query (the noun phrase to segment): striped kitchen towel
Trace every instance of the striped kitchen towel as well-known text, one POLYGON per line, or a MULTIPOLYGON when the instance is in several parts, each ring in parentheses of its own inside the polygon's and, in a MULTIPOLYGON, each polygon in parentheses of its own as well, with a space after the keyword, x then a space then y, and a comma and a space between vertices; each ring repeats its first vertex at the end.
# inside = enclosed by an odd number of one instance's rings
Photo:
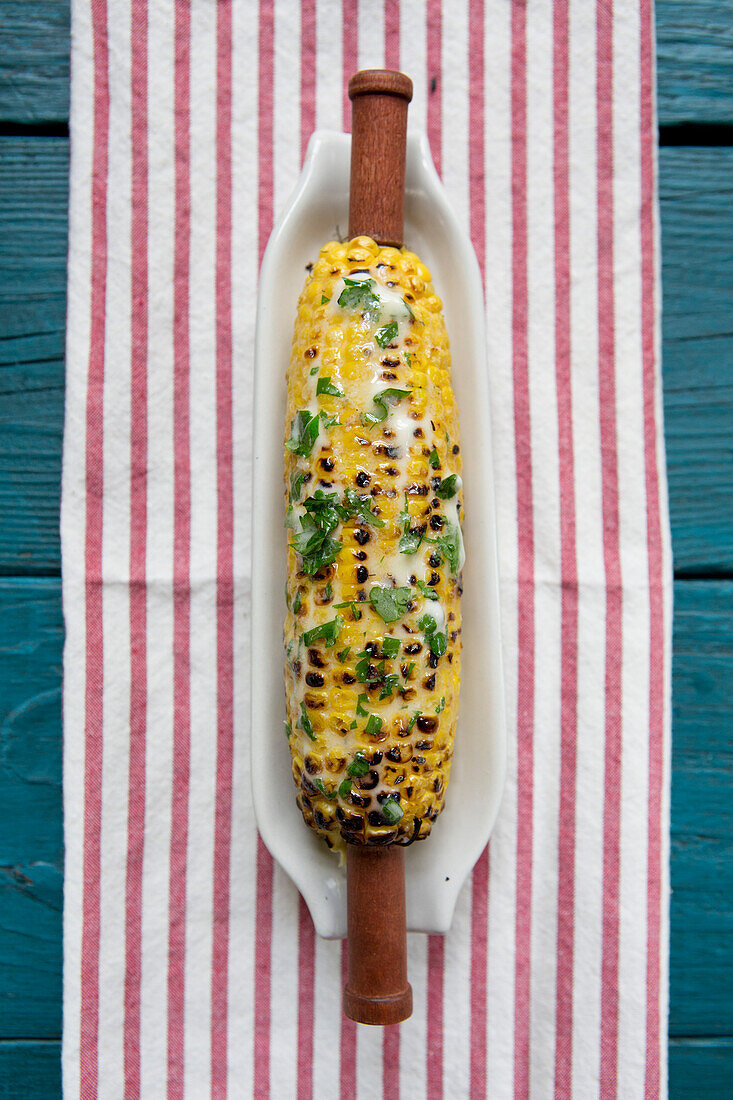
POLYGON ((73 0, 69 302, 62 529, 65 620, 64 777, 66 831, 64 1096, 74 1098, 345 1100, 659 1097, 666 1091, 667 943, 671 574, 660 391, 653 14, 649 0, 108 0, 73 0), (509 735, 508 782, 497 828, 460 899, 447 937, 409 937, 416 1010, 411 1021, 386 1030, 357 1026, 340 1015, 344 946, 319 940, 295 890, 257 838, 249 790, 248 671, 252 360, 258 267, 273 223, 295 183, 312 128, 349 128, 347 79, 360 66, 402 67, 416 84, 409 125, 426 130, 451 200, 473 238, 485 284, 509 735))

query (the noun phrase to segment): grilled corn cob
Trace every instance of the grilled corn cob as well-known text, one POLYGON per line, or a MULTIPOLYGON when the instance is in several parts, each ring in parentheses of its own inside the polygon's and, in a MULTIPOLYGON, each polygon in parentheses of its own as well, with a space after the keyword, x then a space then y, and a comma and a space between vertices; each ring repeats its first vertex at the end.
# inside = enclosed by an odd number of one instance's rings
POLYGON ((451 385, 448 337, 429 271, 409 250, 381 247, 366 236, 324 245, 300 295, 289 371, 285 439, 285 500, 289 539, 285 621, 287 731, 299 806, 307 823, 330 845, 408 843, 427 836, 443 805, 450 769, 458 707, 461 646, 462 492, 457 410, 451 385))

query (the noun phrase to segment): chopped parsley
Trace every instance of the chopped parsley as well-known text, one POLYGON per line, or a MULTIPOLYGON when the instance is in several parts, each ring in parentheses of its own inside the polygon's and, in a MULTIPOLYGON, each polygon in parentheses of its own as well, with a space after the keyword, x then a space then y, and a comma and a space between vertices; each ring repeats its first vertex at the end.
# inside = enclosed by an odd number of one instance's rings
POLYGON ((440 466, 440 461, 437 450, 433 448, 429 456, 428 461, 431 468, 436 469, 440 466))
POLYGON ((390 795, 382 804, 381 809, 382 814, 389 824, 396 824, 403 816, 404 812, 401 806, 394 796, 390 795))
POLYGON ((430 614, 425 614, 420 618, 418 625, 420 629, 424 631, 427 636, 436 630, 437 625, 436 621, 430 614))
POLYGON ((291 474, 290 481, 290 488, 289 501, 291 505, 298 501, 303 483, 306 475, 300 470, 296 470, 291 474))
POLYGON ((331 581, 328 581, 324 589, 323 595, 325 600, 329 602, 332 598, 333 592, 331 581))
POLYGON ((302 557, 302 571, 310 575, 317 573, 325 565, 333 563, 342 548, 342 543, 327 536, 334 527, 320 521, 308 512, 301 520, 301 531, 294 535, 291 545, 296 552, 302 557))
POLYGON ((347 774, 351 777, 363 777, 367 775, 370 769, 369 764, 365 758, 361 750, 356 753, 352 762, 347 768, 347 774))
POLYGON ((293 602, 293 609, 294 615, 298 613, 301 607, 301 594, 299 589, 293 602))
POLYGON ((342 507, 347 516, 352 516, 356 515, 362 522, 367 523, 374 527, 380 528, 384 526, 384 521, 373 513, 371 509, 371 497, 367 494, 359 494, 350 487, 345 490, 343 503, 342 507))
POLYGON ((391 674, 386 676, 385 677, 381 689, 379 697, 379 701, 390 697, 399 686, 399 676, 396 674, 391 674))
POLYGON ((438 601, 438 596, 434 589, 429 586, 426 582, 418 579, 416 585, 424 597, 432 601, 438 601))
POLYGON ((412 390, 403 390, 392 387, 382 390, 373 397, 373 401, 380 411, 376 413, 365 412, 361 413, 361 424, 368 425, 379 423, 385 420, 389 412, 388 405, 396 405, 404 397, 408 397, 412 392, 412 390))
POLYGON ((310 371, 308 375, 313 376, 317 374, 320 368, 319 365, 315 365, 310 371))
POLYGON ((389 623, 399 620, 407 611, 411 596, 410 587, 389 588, 375 585, 371 589, 369 595, 370 604, 384 622, 389 623))
POLYGON ((436 708, 436 715, 441 713, 445 709, 446 701, 444 695, 436 708))
POLYGON ((333 605, 335 609, 341 609, 347 607, 351 609, 352 617, 353 621, 359 621, 361 618, 361 612, 359 609, 356 601, 348 601, 333 605))
POLYGON ((440 484, 435 491, 437 497, 444 500, 452 499, 455 495, 457 491, 457 475, 453 474, 441 480, 440 484))
POLYGON ((315 641, 322 640, 326 641, 327 648, 333 646, 337 641, 343 622, 342 617, 337 615, 334 619, 315 627, 308 631, 304 632, 303 637, 304 644, 309 648, 315 641))
POLYGON ((321 376, 318 380, 316 390, 316 395, 328 395, 338 397, 344 397, 344 393, 336 386, 331 381, 331 376, 321 376))
POLYGON ((373 292, 376 285, 375 280, 370 278, 357 280, 344 277, 344 288, 338 299, 338 305, 345 309, 361 310, 365 312, 375 312, 379 310, 380 302, 379 297, 373 292))
POLYGON ((392 658, 398 655, 401 645, 401 643, 399 639, 392 636, 388 636, 384 638, 381 646, 382 652, 388 657, 392 658))
POLYGON ((408 725, 408 732, 412 730, 417 720, 423 713, 421 710, 416 710, 413 715, 408 725))
POLYGON ((292 728, 289 722, 285 720, 284 724, 286 735, 288 739, 292 736, 292 728))
POLYGON ((408 367, 412 367, 412 357, 410 352, 406 352, 405 357, 408 367))
POLYGON ((344 663, 350 651, 351 646, 347 646, 337 653, 337 658, 340 663, 344 663))
POLYGON ((404 554, 413 555, 419 548, 424 536, 423 531, 410 529, 403 534, 399 541, 399 552, 404 554))
POLYGON ((426 614, 418 621, 419 628, 424 631, 429 647, 434 656, 441 657, 446 652, 447 646, 447 634, 437 631, 437 624, 435 619, 430 615, 426 614))
POLYGON ((322 294, 321 303, 322 305, 328 303, 330 300, 330 298, 322 294))
POLYGON ((300 727, 312 741, 315 741, 316 739, 311 722, 308 716, 305 703, 301 701, 301 715, 295 725, 300 727))
POLYGON ((336 425, 341 424, 336 415, 329 416, 321 409, 320 416, 325 428, 329 428, 336 425))
POLYGON ((367 717, 369 712, 364 708, 363 704, 368 703, 368 697, 366 693, 361 693, 358 697, 356 709, 356 715, 359 717, 367 717))
POLYGON ((286 442, 285 446, 295 454, 306 456, 310 455, 319 431, 319 416, 311 414, 308 409, 298 411, 291 424, 291 437, 286 442))
POLYGON ((366 734, 371 736, 373 735, 377 735, 381 729, 384 721, 378 716, 374 714, 371 714, 368 719, 365 729, 366 734))
POLYGON ((447 561, 451 570, 454 575, 458 573, 460 565, 460 532, 458 528, 449 524, 446 529, 445 533, 429 541, 436 545, 447 561))
POLYGON ((316 786, 324 796, 330 800, 336 799, 336 791, 328 791, 325 787, 322 780, 318 777, 314 782, 316 786))
POLYGON ((387 347, 397 336, 398 332, 398 324, 395 320, 379 328, 375 335, 375 339, 378 345, 383 349, 387 347))
POLYGON ((340 798, 344 799, 348 798, 351 791, 351 780, 347 778, 342 781, 338 788, 338 793, 340 798))

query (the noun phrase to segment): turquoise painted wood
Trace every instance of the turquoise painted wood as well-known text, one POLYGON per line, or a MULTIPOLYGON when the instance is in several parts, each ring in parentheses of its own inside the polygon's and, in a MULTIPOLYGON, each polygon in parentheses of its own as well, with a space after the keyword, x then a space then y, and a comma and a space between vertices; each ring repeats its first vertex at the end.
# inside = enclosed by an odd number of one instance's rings
MULTIPOLYGON (((658 104, 660 123, 703 122, 731 123, 733 117, 733 0, 656 0, 656 21, 659 95, 658 104)), ((69 68, 68 45, 69 0, 0 0, 0 23, 2 30, 0 77, 0 120, 28 123, 68 121, 69 107, 69 68)))
POLYGON ((729 124, 733 122, 733 0, 656 0, 656 16, 659 118, 661 123, 718 123, 729 124))
MULTIPOLYGON (((733 570, 733 450, 731 446, 733 395, 733 334, 730 317, 733 288, 733 206, 721 198, 729 189, 733 171, 733 148, 660 150, 660 179, 663 251, 665 419, 675 562, 678 573, 726 573, 733 570)), ((58 572, 59 568, 58 516, 63 408, 63 360, 68 143, 64 138, 0 138, 0 516, 0 573, 58 572)))
POLYGON ((670 1100, 730 1100, 733 1090, 733 1039, 671 1040, 669 1048, 670 1100))
POLYGON ((68 138, 0 138, 0 517, 0 574, 59 572, 60 563, 58 527, 63 413, 66 245, 67 241, 68 138))
POLYGON ((0 579, 0 915, 0 1037, 58 1038, 61 1022, 61 921, 63 876, 61 778, 61 668, 63 633, 58 579, 0 579))
POLYGON ((0 1043, 0 1100, 57 1100, 61 1095, 60 1043, 56 1041, 41 1042, 32 1040, 0 1043))

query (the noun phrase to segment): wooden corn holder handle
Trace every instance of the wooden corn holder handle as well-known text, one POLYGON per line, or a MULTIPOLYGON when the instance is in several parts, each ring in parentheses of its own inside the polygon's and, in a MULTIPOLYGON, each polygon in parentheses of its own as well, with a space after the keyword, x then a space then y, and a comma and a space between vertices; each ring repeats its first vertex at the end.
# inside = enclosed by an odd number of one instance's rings
MULTIPOLYGON (((412 990, 407 979, 407 954, 404 849, 396 845, 381 847, 347 845, 348 976, 343 998, 344 1013, 351 1019, 364 1024, 389 1025, 408 1018, 412 1012, 412 990)), ((402 246, 405 174, 407 108, 412 96, 412 81, 402 73, 384 70, 361 70, 349 81, 349 95, 352 101, 352 134, 349 237, 368 235, 381 244, 402 246)))

